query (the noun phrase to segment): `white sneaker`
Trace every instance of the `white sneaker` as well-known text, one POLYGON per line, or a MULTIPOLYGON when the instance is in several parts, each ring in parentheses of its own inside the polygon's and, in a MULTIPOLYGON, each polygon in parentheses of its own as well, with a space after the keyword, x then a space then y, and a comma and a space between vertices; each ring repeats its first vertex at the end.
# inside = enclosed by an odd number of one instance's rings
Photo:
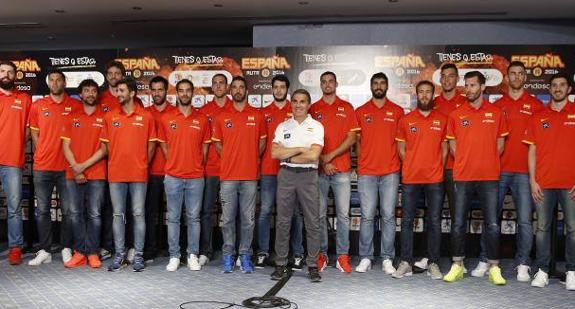
POLYGON ((489 268, 489 264, 484 262, 480 261, 474 270, 472 270, 471 275, 471 276, 476 277, 483 277, 488 270, 489 268))
POLYGON ((575 271, 567 271, 566 274, 566 289, 572 291, 574 291, 575 289, 575 271))
POLYGON ((428 268, 428 258, 422 258, 422 259, 414 263, 414 266, 419 268, 422 269, 427 270, 428 268))
POLYGON ((126 258, 129 263, 132 264, 134 260, 135 253, 135 249, 134 248, 130 248, 127 253, 127 254, 126 258))
POLYGON ((522 265, 517 266, 517 281, 522 282, 529 282, 530 279, 531 281, 530 273, 529 275, 530 267, 525 265, 524 265, 520 264, 522 265))
POLYGON ((69 248, 65 248, 61 250, 62 259, 64 264, 71 260, 72 256, 72 250, 69 248))
POLYGON ((241 260, 239 254, 236 261, 236 267, 240 267, 241 269, 241 260))
POLYGON ((371 260, 368 258, 363 258, 355 269, 355 271, 360 273, 364 273, 371 269, 372 265, 371 264, 371 260))
POLYGON ((201 266, 197 255, 193 254, 190 254, 187 260, 188 268, 193 271, 197 271, 201 270, 202 266, 201 266))
POLYGON ((382 272, 383 270, 386 274, 391 275, 394 273, 395 273, 396 269, 395 269, 391 260, 389 259, 387 259, 382 262, 382 272))
POLYGON ((42 264, 52 263, 52 258, 51 254, 42 249, 37 252, 35 257, 31 260, 28 263, 29 266, 38 266, 42 264))
POLYGON ((427 275, 431 277, 431 279, 436 280, 440 280, 443 278, 443 274, 442 274, 438 264, 434 263, 430 263, 427 271, 427 275))
POLYGON ((171 257, 167 266, 166 265, 166 270, 171 272, 176 271, 178 270, 180 263, 180 258, 172 257, 171 257))
POLYGON ((199 264, 202 266, 206 265, 210 260, 208 256, 204 255, 200 255, 199 258, 199 264))
POLYGON ((549 284, 548 275, 548 274, 540 269, 539 269, 537 273, 535 274, 534 278, 531 282, 531 286, 535 287, 539 287, 542 288, 548 285, 549 284))
POLYGON ((111 258, 112 256, 111 252, 103 248, 101 248, 100 253, 99 252, 101 261, 104 261, 111 258))
POLYGON ((406 276, 412 276, 412 274, 413 274, 411 265, 407 262, 406 261, 402 261, 399 265, 397 269, 392 275, 392 277, 397 278, 402 278, 406 276))

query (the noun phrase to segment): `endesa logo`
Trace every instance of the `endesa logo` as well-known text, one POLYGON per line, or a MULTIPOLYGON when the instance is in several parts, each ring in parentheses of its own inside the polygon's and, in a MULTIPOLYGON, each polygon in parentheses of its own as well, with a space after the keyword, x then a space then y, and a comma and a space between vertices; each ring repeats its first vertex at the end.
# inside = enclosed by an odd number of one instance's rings
POLYGON ((244 58, 241 59, 241 66, 243 70, 260 70, 264 69, 277 70, 290 69, 291 67, 286 58, 278 56, 274 56, 272 57, 266 57, 244 58))
POLYGON ((407 68, 423 68, 426 66, 423 60, 420 56, 412 54, 400 56, 375 56, 374 61, 376 67, 387 68, 394 68, 398 67, 407 68))
POLYGON ((160 66, 155 58, 146 57, 142 57, 144 58, 134 58, 114 59, 117 61, 121 62, 128 71, 135 70, 160 70, 160 66))
POLYGON ((544 55, 511 55, 511 61, 518 61, 523 62, 526 68, 534 68, 538 67, 543 68, 565 68, 565 65, 560 55, 557 55, 552 53, 548 53, 544 55))

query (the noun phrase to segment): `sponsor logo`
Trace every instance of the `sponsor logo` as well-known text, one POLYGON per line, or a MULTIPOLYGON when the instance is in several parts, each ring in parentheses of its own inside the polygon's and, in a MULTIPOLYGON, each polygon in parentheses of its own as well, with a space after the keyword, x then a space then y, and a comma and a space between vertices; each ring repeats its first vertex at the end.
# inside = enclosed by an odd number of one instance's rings
POLYGON ((290 133, 286 133, 285 135, 284 133, 284 139, 288 139, 292 136, 291 135, 290 133))
POLYGON ((433 125, 436 126, 440 126, 441 124, 442 123, 438 120, 433 120, 433 125))
POLYGON ((197 64, 216 65, 223 64, 225 58, 213 55, 201 56, 195 56, 191 55, 189 56, 172 56, 175 65, 176 64, 197 64))
POLYGON ((253 116, 248 116, 247 119, 249 121, 255 121, 255 117, 253 116))
POLYGON ((143 121, 143 117, 141 116, 136 116, 135 120, 138 121, 143 121))
POLYGON ((486 116, 484 117, 491 118, 493 117, 493 114, 491 113, 485 113, 484 115, 486 116))

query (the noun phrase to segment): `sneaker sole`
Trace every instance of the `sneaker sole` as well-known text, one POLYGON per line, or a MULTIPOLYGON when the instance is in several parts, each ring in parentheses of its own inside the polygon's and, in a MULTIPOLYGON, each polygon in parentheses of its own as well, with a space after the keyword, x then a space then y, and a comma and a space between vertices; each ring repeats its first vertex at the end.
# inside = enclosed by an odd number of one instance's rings
POLYGON ((336 264, 336 268, 340 270, 341 272, 346 273, 350 273, 352 272, 351 268, 349 271, 344 270, 343 267, 340 266, 339 262, 336 264))
POLYGON ((443 275, 442 275, 439 277, 433 277, 433 275, 431 273, 427 272, 426 271, 427 275, 428 276, 433 280, 439 280, 443 279, 443 275))
POLYGON ((133 269, 133 272, 141 272, 145 271, 145 268, 141 268, 143 269, 133 269))
POLYGON ((128 266, 127 264, 123 264, 122 266, 121 264, 121 267, 116 269, 110 268, 108 268, 108 271, 112 272, 116 272, 122 270, 128 266))
POLYGON ((400 279, 406 277, 412 276, 413 274, 413 272, 409 272, 404 274, 400 276, 398 276, 392 275, 393 278, 400 279))

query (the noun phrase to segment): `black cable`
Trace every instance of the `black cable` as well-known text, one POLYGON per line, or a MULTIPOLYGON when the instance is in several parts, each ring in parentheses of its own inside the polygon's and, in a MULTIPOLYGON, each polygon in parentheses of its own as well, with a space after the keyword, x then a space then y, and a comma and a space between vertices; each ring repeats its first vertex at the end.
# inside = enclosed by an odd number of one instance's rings
POLYGON ((242 304, 238 304, 229 302, 215 301, 204 301, 200 300, 196 301, 190 301, 182 303, 179 307, 182 309, 192 308, 190 307, 186 307, 187 305, 200 304, 204 304, 223 305, 223 307, 219 307, 214 309, 225 309, 234 307, 243 308, 269 308, 292 309, 297 309, 299 305, 284 298, 273 296, 268 297, 254 297, 244 300, 242 304))

